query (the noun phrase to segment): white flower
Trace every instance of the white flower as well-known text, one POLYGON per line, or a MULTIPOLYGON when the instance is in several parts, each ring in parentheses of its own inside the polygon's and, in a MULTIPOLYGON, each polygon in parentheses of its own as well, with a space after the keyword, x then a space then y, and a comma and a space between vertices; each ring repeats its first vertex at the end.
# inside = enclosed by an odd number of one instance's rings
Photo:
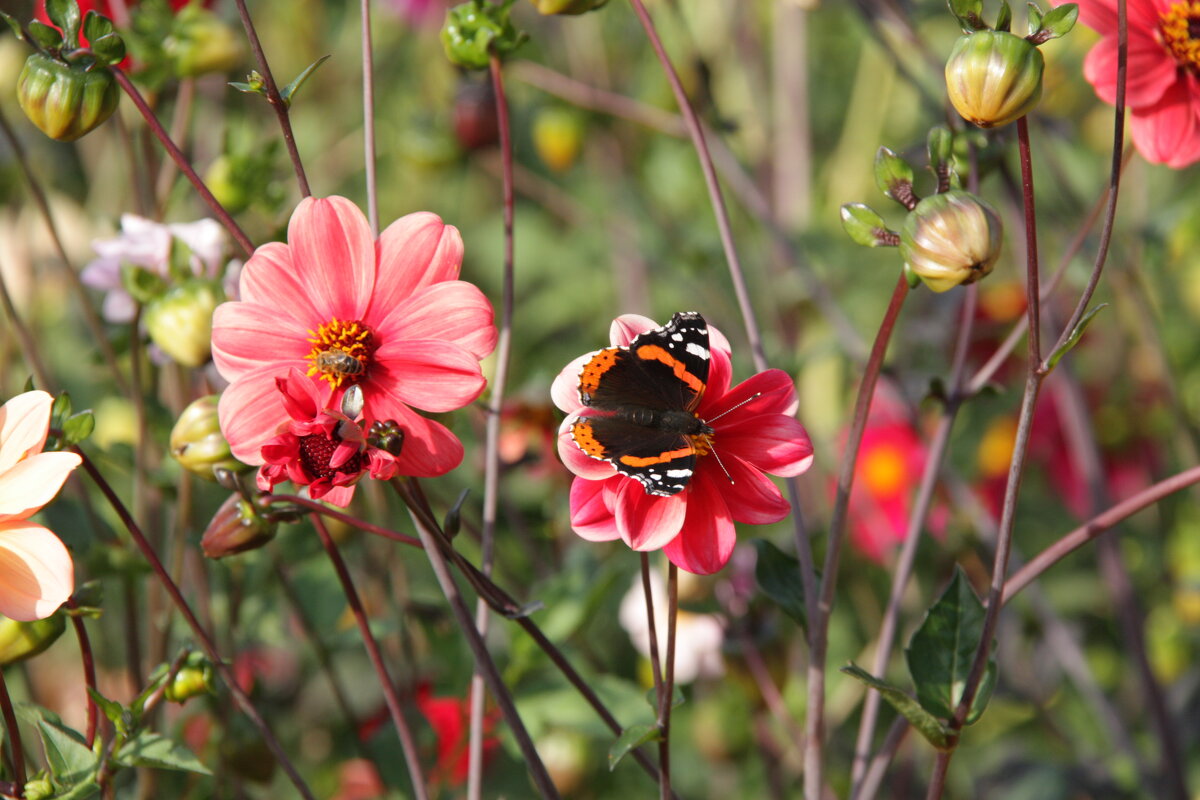
MULTIPOLYGON (((721 651, 724 634, 724 624, 721 616, 678 611, 676 626, 675 683, 689 683, 700 677, 709 678, 721 677, 725 672, 721 651)), ((629 634, 636 649, 645 657, 649 657, 650 647, 649 628, 642 582, 640 574, 622 600, 619 612, 619 621, 629 634)), ((659 657, 665 666, 667 635, 667 602, 664 582, 660 574, 652 572, 650 576, 651 592, 653 598, 659 657)))

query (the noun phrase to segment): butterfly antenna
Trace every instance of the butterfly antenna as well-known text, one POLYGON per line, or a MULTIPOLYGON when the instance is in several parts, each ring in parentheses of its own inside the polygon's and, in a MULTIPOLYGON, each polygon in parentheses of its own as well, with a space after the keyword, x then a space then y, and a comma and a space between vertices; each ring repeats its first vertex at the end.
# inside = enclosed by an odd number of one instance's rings
POLYGON ((709 454, 713 456, 716 462, 729 481, 731 485, 735 484, 734 479, 725 466, 712 443, 711 439, 708 439, 709 449, 709 454))
POLYGON ((761 397, 762 393, 758 392, 742 401, 713 418, 705 420, 706 424, 714 422, 743 406, 761 397))

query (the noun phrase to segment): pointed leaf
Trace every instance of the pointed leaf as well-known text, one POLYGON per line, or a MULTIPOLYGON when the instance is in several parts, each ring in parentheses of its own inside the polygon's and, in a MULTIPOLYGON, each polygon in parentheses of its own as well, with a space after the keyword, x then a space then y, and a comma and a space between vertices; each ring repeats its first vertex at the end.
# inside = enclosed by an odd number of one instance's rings
POLYGON ((109 65, 118 64, 125 58, 126 48, 123 38, 116 33, 110 33, 90 41, 90 48, 101 61, 109 65))
POLYGON ((25 35, 20 23, 15 17, 3 11, 0 11, 0 16, 8 25, 12 30, 18 39, 24 41, 25 39, 25 35))
POLYGON ((843 228, 855 243, 868 247, 893 246, 899 243, 899 235, 888 229, 882 218, 872 208, 860 203, 848 203, 841 207, 841 216, 843 228))
POLYGON ((79 34, 81 19, 80 9, 76 0, 46 0, 45 5, 46 13, 51 22, 61 30, 65 41, 72 48, 79 47, 79 34))
POLYGON ((1042 29, 1043 21, 1043 14, 1040 8, 1036 3, 1031 2, 1027 4, 1027 16, 1029 32, 1031 36, 1035 35, 1042 29))
MULTIPOLYGON (((673 689, 671 707, 674 708, 680 706, 685 702, 685 698, 679 686, 673 683, 672 688, 673 689)), ((655 688, 650 688, 645 695, 646 702, 657 712, 658 708, 658 697, 655 688)))
POLYGON ((1051 9, 1042 19, 1039 31, 1035 34, 1040 41, 1044 41, 1066 35, 1074 26, 1078 18, 1079 10, 1078 5, 1074 3, 1068 3, 1051 9))
POLYGON ((1087 312, 1060 347, 1053 352, 1047 360, 1047 366, 1049 370, 1053 369, 1065 354, 1075 347, 1095 316, 1109 304, 1101 303, 1087 312))
POLYGON ((207 775, 213 774, 191 751, 162 735, 149 731, 143 731, 122 746, 114 758, 117 762, 126 766, 140 766, 191 772, 207 775))
POLYGON ((652 741, 658 741, 661 737, 661 732, 657 724, 640 724, 627 727, 610 748, 608 755, 608 764, 611 773, 621 759, 631 751, 642 745, 652 741))
POLYGON ((755 577, 761 591, 765 594, 796 622, 807 630, 807 618, 798 560, 782 551, 772 543, 763 539, 757 539, 753 542, 757 552, 755 577))
POLYGON ((291 102, 295 93, 322 64, 332 56, 326 54, 305 68, 298 76, 280 91, 281 97, 286 107, 290 107, 291 102))
POLYGON ((910 164, 888 148, 881 146, 877 152, 874 165, 874 175, 877 186, 885 195, 910 209, 916 204, 912 187, 914 172, 910 164))
POLYGON ((1007 0, 1001 0, 1001 5, 995 26, 995 30, 1008 32, 1011 28, 1012 18, 1012 10, 1007 0))
POLYGON ((99 785, 93 778, 89 777, 82 781, 59 791, 54 794, 53 800, 87 800, 99 794, 101 790, 99 785))
POLYGON ((982 19, 983 0, 948 0, 949 9, 959 21, 964 33, 968 33, 986 28, 985 24, 982 19))
POLYGON ((47 766, 56 783, 63 785, 71 785, 84 781, 95 772, 98 765, 98 756, 88 747, 82 734, 64 725, 57 714, 36 706, 23 705, 18 707, 19 714, 37 728, 45 752, 47 766))
POLYGON ((88 687, 88 693, 104 715, 114 726, 118 734, 124 737, 128 737, 133 726, 133 719, 131 713, 118 702, 108 699, 93 688, 88 687))
POLYGON ((111 20, 107 17, 93 10, 89 10, 84 17, 83 22, 83 32, 85 37, 94 44, 96 40, 114 32, 114 26, 111 20))
POLYGON ((38 48, 44 51, 55 51, 63 47, 63 37, 58 30, 37 20, 33 20, 29 22, 28 31, 30 37, 38 48))
POLYGON ((909 695, 900 689, 872 675, 851 662, 845 666, 841 667, 840 671, 857 679, 872 688, 880 692, 881 696, 912 724, 934 747, 943 750, 951 749, 952 732, 909 695))
POLYGON ((927 150, 930 169, 938 179, 937 192, 945 192, 950 188, 954 171, 953 140, 953 135, 949 129, 944 126, 936 126, 930 130, 927 139, 927 150))
MULTIPOLYGON (((937 717, 952 718, 963 695, 973 660, 981 639, 985 610, 961 569, 957 566, 954 577, 942 595, 927 613, 925 619, 913 636, 906 651, 907 662, 916 687, 917 698, 925 709, 937 717)), ((969 716, 976 719, 987 703, 989 694, 981 690, 976 694, 969 716)), ((989 657, 989 667, 994 669, 994 655, 989 657)))
POLYGON ((88 438, 95 428, 95 421, 94 414, 89 409, 71 416, 63 424, 64 443, 69 444, 77 444, 88 438))

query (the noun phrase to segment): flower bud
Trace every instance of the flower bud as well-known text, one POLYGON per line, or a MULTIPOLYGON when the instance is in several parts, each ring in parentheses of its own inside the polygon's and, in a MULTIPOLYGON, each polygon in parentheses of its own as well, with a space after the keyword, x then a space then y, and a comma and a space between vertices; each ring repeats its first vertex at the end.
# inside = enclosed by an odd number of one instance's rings
POLYGON ((163 42, 163 49, 172 63, 176 74, 181 77, 192 77, 209 73, 227 73, 238 64, 242 56, 242 48, 239 39, 231 28, 215 14, 199 5, 192 4, 183 8, 175 17, 171 33, 163 42))
POLYGON ((402 452, 404 440, 404 432, 395 420, 375 420, 370 426, 366 440, 369 445, 384 451, 397 458, 402 452))
POLYGON ((66 623, 65 614, 57 613, 47 618, 28 622, 22 622, 4 617, 0 617, 0 666, 6 666, 38 655, 54 643, 65 630, 66 623))
POLYGON ((34 53, 28 57, 18 79, 17 93, 20 106, 30 121, 51 138, 62 141, 74 141, 103 123, 116 109, 119 98, 118 87, 110 71, 106 67, 96 66, 89 71, 83 64, 69 64, 41 53, 34 53))
POLYGON ((196 399, 183 410, 171 432, 169 441, 171 454, 184 468, 207 480, 217 481, 214 470, 219 468, 237 472, 247 468, 232 456, 229 444, 221 433, 218 416, 218 398, 215 394, 196 399))
POLYGON ((584 131, 584 125, 578 114, 570 110, 562 108, 547 108, 538 112, 534 120, 532 133, 534 144, 540 159, 554 172, 565 172, 573 165, 582 147, 584 131))
POLYGON ((1029 113, 1036 105, 1041 95, 1044 59, 1037 47, 1030 42, 1006 31, 983 30, 961 37, 956 43, 946 64, 945 73, 949 99, 960 115, 977 126, 985 128, 1003 126, 1029 113))
POLYGON ((56 795, 56 790, 49 776, 40 772, 25 784, 23 796, 26 800, 48 800, 56 795))
POLYGON ((900 250, 907 267, 933 291, 943 292, 961 284, 971 283, 989 273, 1000 253, 1002 241, 1002 224, 994 211, 975 196, 962 190, 953 190, 925 198, 909 214, 901 231, 900 250))
POLYGON ((151 301, 146 307, 143 318, 151 340, 171 358, 183 366, 198 367, 209 359, 211 351, 212 315, 220 300, 217 289, 211 281, 195 279, 187 281, 151 301))
POLYGON ((467 69, 488 69, 491 54, 503 58, 520 46, 529 37, 514 27, 510 19, 511 6, 514 0, 504 0, 494 3, 484 0, 469 0, 448 10, 441 36, 444 50, 449 60, 457 66, 467 69))
POLYGON ((194 697, 205 694, 213 694, 215 690, 214 670, 212 664, 200 654, 192 654, 187 661, 176 673, 173 680, 164 688, 164 696, 167 700, 181 704, 194 697))
POLYGON ((606 4, 609 0, 530 0, 535 7, 542 15, 577 15, 601 8, 606 4))
POLYGON ((274 538, 277 528, 276 524, 264 518, 251 504, 235 493, 224 502, 210 522, 202 537, 201 547, 207 557, 216 559, 261 547, 274 538))
POLYGON ((462 148, 469 151, 489 147, 499 142, 499 132, 496 99, 493 86, 489 80, 477 81, 465 76, 460 82, 455 96, 453 112, 453 125, 455 136, 462 148))

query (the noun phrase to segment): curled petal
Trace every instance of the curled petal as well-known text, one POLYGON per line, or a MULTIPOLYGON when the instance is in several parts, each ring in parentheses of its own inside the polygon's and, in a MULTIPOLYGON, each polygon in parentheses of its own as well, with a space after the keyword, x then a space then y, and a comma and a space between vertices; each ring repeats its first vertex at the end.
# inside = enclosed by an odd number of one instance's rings
POLYGON ((82 462, 79 455, 68 452, 45 452, 32 455, 19 462, 9 470, 0 474, 0 523, 27 518, 51 501, 61 488, 67 477, 82 462))
POLYGON ((613 510, 616 492, 611 486, 620 480, 615 478, 605 481, 589 480, 577 477, 572 484, 570 492, 570 508, 572 529, 581 537, 590 541, 610 541, 620 538, 613 510))
POLYGON ((261 450, 290 420, 274 381, 281 371, 273 363, 263 367, 248 373, 232 383, 221 395, 218 405, 218 413, 222 431, 235 458, 244 463, 255 466, 264 463, 261 450))
POLYGON ((695 574, 712 574, 722 569, 728 561, 736 542, 736 533, 733 520, 717 486, 704 473, 698 473, 690 493, 687 518, 678 536, 665 546, 664 553, 671 562, 680 568, 695 574))
POLYGON ((684 492, 670 497, 665 497, 647 494, 641 483, 633 479, 622 477, 621 482, 617 488, 615 502, 615 516, 619 535, 633 550, 650 551, 659 549, 678 535, 686 514, 688 493, 684 492))
POLYGON ((26 522, 0 523, 0 613, 15 620, 26 621, 48 617, 71 596, 74 585, 73 565, 69 552, 55 534, 42 526, 26 522))
POLYGON ((36 390, 14 396, 0 407, 0 474, 4 473, 28 454, 41 451, 47 435, 53 399, 47 392, 36 390))
POLYGON ((558 408, 568 414, 576 413, 584 408, 580 398, 579 389, 579 377, 584 367, 595 353, 588 353, 573 360, 556 376, 551 387, 552 400, 558 408))
POLYGON ((559 455, 565 466, 578 477, 591 480, 605 480, 616 475, 615 468, 607 461, 591 457, 583 452, 573 440, 570 427, 576 417, 568 417, 560 427, 557 442, 559 455))
POLYGON ((642 315, 634 314, 625 314, 616 318, 610 326, 610 339, 611 345, 624 347, 629 345, 636 336, 660 326, 651 319, 642 315))

